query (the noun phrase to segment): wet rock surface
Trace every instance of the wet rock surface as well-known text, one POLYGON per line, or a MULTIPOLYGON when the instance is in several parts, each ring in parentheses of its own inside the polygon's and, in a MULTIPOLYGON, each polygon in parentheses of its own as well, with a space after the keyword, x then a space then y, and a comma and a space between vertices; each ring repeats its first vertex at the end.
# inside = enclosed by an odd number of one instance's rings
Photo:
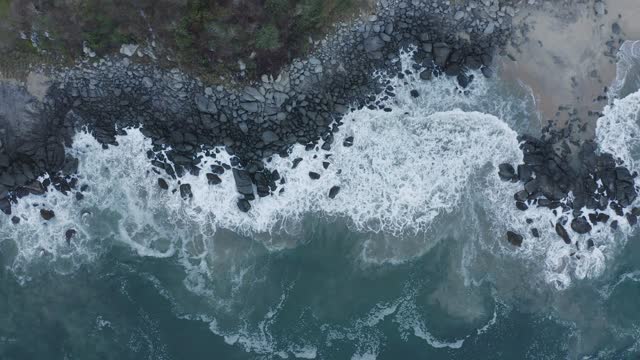
MULTIPOLYGON (((569 228, 577 235, 589 234, 597 223, 608 223, 610 216, 601 212, 611 209, 616 215, 625 217, 630 225, 636 225, 638 209, 629 207, 637 199, 638 191, 635 182, 638 174, 632 173, 610 154, 598 152, 596 144, 592 141, 584 141, 571 149, 564 140, 546 132, 541 139, 526 135, 519 138, 523 156, 523 164, 518 164, 516 174, 512 164, 501 164, 498 168, 498 174, 503 181, 520 181, 524 189, 515 193, 516 207, 524 211, 531 207, 542 207, 549 208, 557 214, 562 214, 565 220, 570 219, 569 228)), ((565 243, 572 244, 572 238, 564 224, 559 222, 555 226, 555 231, 565 243)), ((615 229, 619 224, 615 220, 610 226, 615 229)))
MULTIPOLYGON (((37 101, 23 90, 11 85, 0 85, 0 210, 8 214, 20 194, 41 193, 51 187, 67 193, 75 186, 73 175, 77 169, 78 161, 65 154, 64 148, 71 146, 74 133, 85 127, 106 148, 117 145, 116 136, 125 134, 126 127, 140 127, 143 134, 152 140, 153 148, 147 155, 157 170, 176 180, 186 173, 199 174, 201 158, 195 155, 202 152, 209 156, 215 147, 223 145, 234 158, 232 164, 238 192, 247 202, 255 199, 254 190, 260 196, 268 196, 274 189, 272 175, 261 168, 262 160, 276 154, 285 155, 293 144, 314 145, 322 141, 322 148, 329 151, 341 116, 351 107, 367 106, 370 96, 384 92, 391 97, 395 95, 373 76, 375 70, 399 73, 398 56, 400 49, 416 48, 414 58, 420 66, 421 78, 429 79, 439 74, 458 77, 459 84, 466 86, 472 79, 462 73, 467 69, 482 69, 487 75, 496 49, 506 45, 511 29, 511 14, 480 9, 468 14, 447 1, 404 1, 389 3, 382 0, 377 16, 360 19, 354 23, 342 26, 305 60, 295 60, 276 77, 263 76, 262 81, 240 89, 207 85, 176 70, 165 71, 150 65, 134 64, 127 58, 121 59, 112 58, 59 71, 43 102, 37 101), (50 174, 51 181, 40 188, 30 185, 42 174, 50 174)), ((195 197, 187 183, 178 187, 183 198, 195 197)), ((158 180, 160 189, 168 189, 168 182, 158 180)), ((345 140, 345 147, 354 144, 352 138, 345 140)), ((243 202, 238 204, 243 211, 250 208, 243 202)), ((218 181, 212 176, 209 182, 214 186, 218 181)), ((220 169, 212 169, 215 176, 220 169)))

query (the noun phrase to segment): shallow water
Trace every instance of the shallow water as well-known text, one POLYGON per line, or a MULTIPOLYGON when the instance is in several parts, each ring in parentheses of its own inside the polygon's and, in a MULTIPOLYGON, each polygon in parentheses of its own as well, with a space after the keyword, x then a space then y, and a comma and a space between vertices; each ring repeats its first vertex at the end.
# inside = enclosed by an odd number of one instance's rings
MULTIPOLYGON (((554 233, 555 214, 534 208, 524 213, 516 209, 511 198, 520 185, 499 181, 497 164, 521 161, 516 134, 539 132, 532 98, 525 88, 509 88, 498 80, 486 80, 479 73, 468 90, 457 89, 454 79, 441 78, 422 83, 416 73, 400 79, 379 74, 381 81, 389 80, 397 96, 384 104, 392 111, 361 109, 346 115, 331 151, 294 149, 288 158, 275 157, 266 164, 286 178, 282 193, 255 201, 249 215, 238 212, 231 171, 224 172, 220 186, 208 186, 205 175, 182 178, 193 186, 194 198, 184 202, 177 193, 161 191, 145 153, 152 145, 135 128, 118 138, 119 146, 105 150, 88 134, 77 134, 71 153, 80 159, 79 183, 90 186, 83 201, 58 193, 23 199, 15 211, 22 221, 16 227, 6 218, 0 219, 0 252, 4 271, 0 280, 0 359, 252 359, 297 358, 337 359, 460 358, 633 358, 639 354, 640 311, 633 301, 640 292, 640 244, 622 220, 619 232, 597 226, 591 236, 597 246, 591 250, 565 245, 554 233), (508 229, 526 235, 522 248, 513 248, 503 237, 508 229), (55 210, 56 218, 44 223, 38 213, 42 207, 55 210), (70 227, 79 232, 68 245, 63 236, 70 227), (333 201, 326 195, 334 184, 342 188, 333 201), (341 145, 347 136, 355 136, 352 148, 341 145), (540 229, 541 239, 531 237, 531 226, 540 229), (321 180, 310 180, 308 171, 321 173, 321 180), (293 170, 292 161, 300 156, 304 160, 293 170), (409 92, 415 88, 421 96, 414 98, 409 92)), ((633 93, 609 107, 597 126, 600 149, 613 152, 635 171, 638 156, 632 131, 638 131, 639 95, 633 93)), ((215 157, 203 160, 206 165, 230 160, 222 148, 215 157)), ((406 69, 412 65, 408 56, 401 57, 406 69)), ((589 237, 576 237, 582 245, 589 237)))

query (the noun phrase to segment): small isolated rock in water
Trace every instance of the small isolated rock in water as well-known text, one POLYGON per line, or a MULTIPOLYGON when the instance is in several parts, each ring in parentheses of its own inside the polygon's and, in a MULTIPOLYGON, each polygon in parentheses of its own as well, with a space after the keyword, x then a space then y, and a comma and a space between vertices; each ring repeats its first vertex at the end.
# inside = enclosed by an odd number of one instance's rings
POLYGON ((618 228, 618 222, 619 221, 615 220, 611 222, 610 227, 615 230, 616 229, 618 228))
POLYGON ((627 220, 631 226, 632 226, 636 225, 638 220, 636 215, 635 215, 632 213, 627 213, 626 216, 627 220))
POLYGON ((621 33, 621 29, 620 25, 617 22, 612 24, 612 32, 617 35, 618 35, 621 33))
POLYGON ((168 190, 168 183, 162 178, 158 178, 158 184, 160 188, 164 190, 168 190))
POLYGON ((316 180, 320 179, 320 174, 319 174, 315 172, 309 172, 309 176, 312 180, 316 180))
POLYGON ((251 205, 248 200, 244 199, 239 199, 237 203, 237 205, 240 211, 245 213, 249 211, 251 209, 251 205))
POLYGON ((65 233, 65 237, 67 244, 69 244, 71 240, 77 233, 78 232, 74 229, 68 229, 65 233))
POLYGON ((186 200, 186 199, 194 197, 193 196, 190 184, 181 184, 180 187, 180 194, 182 198, 186 200))
POLYGON ((499 173, 498 173, 500 177, 503 181, 509 181, 513 180, 516 175, 515 170, 512 165, 507 163, 504 163, 499 165, 499 173))
POLYGON ((588 249, 590 249, 594 247, 594 243, 593 239, 588 239, 587 243, 588 249))
POLYGON ((55 215, 54 211, 51 210, 41 209, 40 212, 42 218, 47 221, 52 219, 55 215))
POLYGON ((516 208, 522 211, 524 211, 528 209, 528 205, 521 201, 517 201, 516 204, 516 208))
POLYGON ((84 194, 80 193, 82 192, 77 192, 75 195, 77 201, 80 201, 84 199, 84 194))
POLYGON ((457 81, 461 88, 467 88, 472 81, 473 81, 474 77, 473 75, 467 75, 463 73, 461 73, 457 75, 457 81))
POLYGON ((11 219, 11 222, 15 225, 16 225, 20 223, 20 218, 15 216, 14 215, 11 219))
POLYGON ((584 234, 589 232, 593 229, 585 217, 580 217, 572 220, 571 225, 571 227, 576 233, 580 234, 584 234))
POLYGON ((517 247, 519 247, 521 246, 523 241, 523 237, 520 235, 516 233, 511 231, 507 231, 507 238, 508 242, 517 247))
POLYGON ((565 228, 560 223, 556 223, 555 228, 556 233, 563 239, 566 244, 571 244, 571 240, 565 228))
POLYGON ((350 136, 344 139, 343 145, 344 147, 348 147, 352 146, 354 141, 354 137, 352 136, 350 136))
POLYGON ((209 185, 216 185, 221 183, 222 181, 219 176, 211 173, 207 173, 206 175, 208 182, 209 185))
POLYGON ((540 236, 539 232, 537 228, 532 228, 531 231, 532 235, 537 238, 541 237, 540 236))
POLYGON ((293 160, 292 169, 295 169, 303 159, 301 158, 297 158, 293 160))
POLYGON ((329 197, 330 199, 334 199, 338 194, 340 191, 340 186, 334 186, 330 189, 329 193, 329 197))
POLYGON ((411 96, 415 98, 419 97, 419 92, 416 90, 414 89, 410 91, 411 96))

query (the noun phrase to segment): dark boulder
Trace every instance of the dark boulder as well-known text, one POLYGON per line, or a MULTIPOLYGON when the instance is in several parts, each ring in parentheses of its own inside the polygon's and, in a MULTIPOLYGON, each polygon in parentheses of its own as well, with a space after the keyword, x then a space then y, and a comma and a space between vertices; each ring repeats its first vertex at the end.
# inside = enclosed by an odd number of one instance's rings
POLYGON ((338 194, 340 191, 340 186, 333 186, 330 190, 328 195, 330 199, 334 199, 338 194))
POLYGON ((224 167, 219 165, 211 165, 210 168, 211 168, 211 172, 216 175, 222 175, 225 171, 224 167))
POLYGON ((499 170, 498 174, 503 181, 510 181, 514 179, 516 175, 515 170, 511 164, 505 163, 503 163, 499 165, 499 170))
POLYGON ((11 219, 11 222, 15 225, 19 224, 21 220, 19 217, 15 216, 14 215, 11 219))
POLYGON ((55 212, 52 210, 41 209, 40 212, 42 218, 47 221, 50 220, 55 217, 55 212))
POLYGON ((244 199, 239 199, 237 203, 237 205, 240 211, 245 213, 249 211, 251 209, 251 205, 248 200, 244 199))
POLYGON ((345 138, 344 142, 343 140, 343 145, 344 147, 348 147, 352 146, 354 141, 354 137, 352 136, 348 136, 350 137, 345 138))
POLYGON ((590 232, 592 229, 592 227, 584 216, 576 218, 571 221, 571 227, 576 233, 580 234, 584 234, 590 232))
POLYGON ((599 213, 597 217, 597 221, 599 222, 606 223, 610 218, 610 216, 606 214, 602 213, 599 213))
POLYGON ((293 160, 292 169, 295 169, 298 165, 303 159, 301 158, 297 158, 293 160))
POLYGON ((507 237, 507 241, 513 245, 517 247, 519 247, 521 246, 523 241, 523 237, 520 235, 516 233, 511 231, 507 231, 506 235, 507 237))
POLYGON ((611 222, 610 227, 615 230, 618 228, 618 222, 619 221, 615 220, 611 222))
POLYGON ((521 201, 517 201, 516 204, 516 208, 522 211, 524 211, 528 209, 528 205, 525 203, 521 201))
POLYGON ((531 180, 533 176, 533 172, 530 166, 529 166, 525 164, 519 164, 517 168, 517 172, 518 178, 519 180, 526 183, 527 182, 531 180))
POLYGON ((526 190, 522 190, 514 194, 514 199, 519 202, 523 202, 527 200, 529 195, 527 191, 526 190))
POLYGON ((432 79, 433 77, 433 71, 429 69, 425 70, 423 70, 420 74, 420 79, 423 80, 428 81, 432 79))
POLYGON ((158 184, 160 188, 164 190, 168 190, 169 187, 167 181, 162 178, 158 178, 158 184))
POLYGON ((186 200, 187 199, 189 199, 193 197, 193 195, 190 184, 181 184, 179 188, 181 197, 186 200))
POLYGON ((420 96, 418 91, 414 89, 410 91, 410 95, 415 98, 419 97, 420 96))
POLYGON ((250 176, 248 172, 244 170, 233 168, 233 173, 237 191, 241 194, 246 195, 253 195, 253 184, 250 176))
POLYGON ((309 172, 309 176, 312 180, 316 180, 320 179, 320 174, 319 174, 315 172, 309 172))
POLYGON ((563 239, 566 244, 571 244, 571 240, 565 228, 560 223, 556 223, 555 228, 556 233, 563 239))
POLYGON ((74 229, 68 229, 65 233, 65 238, 68 245, 72 239, 77 233, 78 232, 74 229))
POLYGON ((256 186, 257 193, 259 197, 265 197, 269 195, 270 195, 270 186, 268 178, 266 174, 262 172, 257 172, 254 177, 256 186))
POLYGON ((638 220, 637 216, 632 213, 627 213, 626 216, 628 223, 632 226, 636 225, 638 221, 638 220))
POLYGON ((6 198, 0 198, 0 211, 1 211, 7 215, 11 215, 11 204, 8 198, 4 197, 6 198))
POLYGON ((456 79, 460 87, 465 88, 467 88, 472 81, 473 81, 474 77, 473 75, 468 75, 463 72, 462 72, 458 74, 456 79))
POLYGON ((531 231, 532 235, 536 238, 539 238, 540 237, 539 230, 536 228, 532 228, 531 231))
POLYGON ((217 185, 221 183, 222 181, 218 175, 211 173, 207 173, 206 175, 208 182, 209 185, 217 185))

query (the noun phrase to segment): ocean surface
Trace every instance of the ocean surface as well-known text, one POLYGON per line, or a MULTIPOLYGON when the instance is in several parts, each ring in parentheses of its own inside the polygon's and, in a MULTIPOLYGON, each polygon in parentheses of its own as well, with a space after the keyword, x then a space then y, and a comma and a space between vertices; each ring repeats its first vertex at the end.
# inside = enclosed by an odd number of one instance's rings
MULTIPOLYGON (((602 224, 578 238, 578 245, 566 245, 552 229, 558 217, 547 209, 516 210, 512 196, 522 185, 500 181, 496 168, 501 162, 520 163, 517 134, 540 134, 541 123, 536 114, 535 101, 526 87, 475 74, 469 89, 460 89, 454 79, 441 77, 429 82, 421 81, 417 72, 401 77, 380 73, 375 76, 394 87, 395 97, 384 101, 386 110, 355 109, 345 116, 331 151, 295 147, 288 158, 273 157, 265 164, 286 179, 273 196, 256 200, 249 214, 239 213, 232 172, 226 170, 219 185, 208 186, 206 177, 189 175, 180 180, 192 185, 194 199, 181 200, 178 180, 170 182, 170 191, 161 190, 146 154, 152 143, 134 128, 105 151, 88 133, 78 133, 69 152, 80 159, 79 184, 89 186, 83 200, 57 192, 23 198, 13 212, 22 220, 14 226, 8 217, 0 216, 0 359, 583 359, 638 359, 640 352, 640 237, 622 219, 616 232, 602 224), (508 229, 525 235, 521 248, 512 247, 504 237, 508 229), (39 215, 40 208, 54 209, 56 217, 47 223, 39 215), (327 195, 334 185, 342 187, 334 200, 327 195), (64 238, 68 228, 78 232, 69 243, 64 238), (342 140, 353 135, 355 145, 345 148, 342 140), (322 175, 318 181, 307 176, 310 170, 322 175), (531 236, 531 227, 539 228, 541 238, 531 236), (593 239, 596 246, 588 250, 586 240, 593 239), (295 158, 304 159, 293 169, 295 158)), ((619 76, 611 91, 619 99, 612 101, 598 121, 597 140, 601 150, 612 152, 634 171, 640 170, 640 97, 636 59, 640 46, 629 43, 619 63, 619 76)), ((203 158, 203 167, 228 162, 230 157, 221 147, 214 158, 203 158)), ((410 55, 400 54, 403 68, 412 69, 410 55)))

